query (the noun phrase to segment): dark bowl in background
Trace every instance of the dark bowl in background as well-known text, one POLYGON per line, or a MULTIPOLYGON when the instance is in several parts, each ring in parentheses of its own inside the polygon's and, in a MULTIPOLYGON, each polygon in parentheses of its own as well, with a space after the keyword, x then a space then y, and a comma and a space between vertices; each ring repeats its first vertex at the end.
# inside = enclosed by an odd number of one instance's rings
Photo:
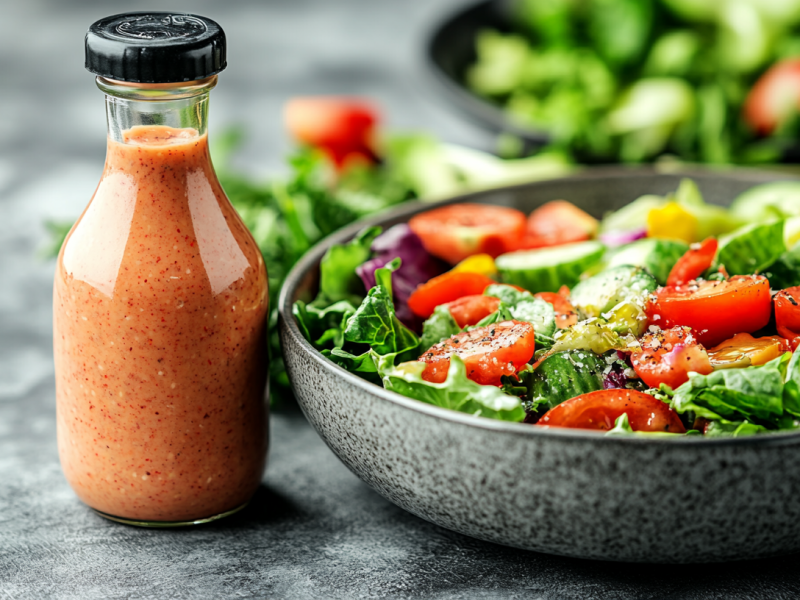
POLYGON ((474 122, 495 133, 507 133, 515 135, 523 141, 526 151, 532 151, 545 145, 549 139, 547 132, 527 127, 511 119, 501 107, 481 98, 464 84, 466 69, 476 61, 475 40, 479 31, 488 28, 506 32, 511 30, 511 13, 514 0, 484 0, 465 9, 460 9, 438 25, 430 35, 426 49, 426 62, 433 79, 448 101, 474 122))
POLYGON ((317 291, 320 258, 332 244, 346 242, 365 225, 391 226, 432 207, 467 201, 512 206, 528 212, 549 200, 565 198, 598 217, 647 193, 663 194, 676 189, 682 175, 693 177, 709 203, 725 204, 753 185, 782 178, 777 174, 741 169, 714 171, 707 169, 665 174, 650 168, 591 168, 571 177, 472 193, 435 203, 412 202, 338 231, 310 250, 292 270, 282 288, 279 303, 283 355, 295 395, 308 420, 343 463, 380 494, 407 511, 446 528, 487 541, 540 552, 603 560, 673 563, 710 562, 747 559, 800 551, 800 433, 780 433, 734 439, 605 437, 599 432, 570 429, 547 429, 480 418, 440 408, 389 391, 348 372, 322 355, 302 336, 291 310, 296 299, 311 300, 317 291))

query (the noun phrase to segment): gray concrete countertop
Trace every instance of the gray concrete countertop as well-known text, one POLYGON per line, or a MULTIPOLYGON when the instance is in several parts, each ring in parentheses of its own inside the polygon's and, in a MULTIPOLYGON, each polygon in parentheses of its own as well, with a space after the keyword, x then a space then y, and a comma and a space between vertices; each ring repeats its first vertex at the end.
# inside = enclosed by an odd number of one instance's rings
MULTIPOLYGON (((603 598, 797 598, 800 594, 797 556, 728 565, 674 567, 610 564, 539 555, 487 544, 444 530, 403 512, 364 485, 333 456, 295 408, 273 414, 270 465, 256 497, 245 511, 221 523, 189 530, 160 531, 136 529, 102 520, 79 502, 61 475, 56 449, 52 344, 51 293, 53 264, 36 256, 46 239, 43 219, 75 218, 89 200, 101 173, 105 148, 102 96, 83 67, 82 40, 89 23, 111 12, 161 7, 158 2, 119 3, 3 0, 0 29, 0 595, 10 598, 228 598, 251 597, 334 598, 603 598)), ((262 176, 280 171, 288 143, 281 128, 280 107, 291 95, 319 93, 365 94, 380 102, 391 128, 427 128, 448 141, 488 148, 492 137, 456 116, 429 85, 423 68, 421 44, 433 23, 462 2, 455 0, 294 0, 263 2, 173 1, 170 6, 218 19, 229 35, 229 64, 212 99, 212 134, 228 124, 246 122, 250 136, 237 164, 241 170, 262 176)))

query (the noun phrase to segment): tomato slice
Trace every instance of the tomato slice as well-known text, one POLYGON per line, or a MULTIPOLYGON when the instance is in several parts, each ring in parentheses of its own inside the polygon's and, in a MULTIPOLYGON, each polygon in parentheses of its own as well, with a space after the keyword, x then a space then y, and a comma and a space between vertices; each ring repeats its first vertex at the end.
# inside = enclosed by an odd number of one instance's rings
POLYGON ((424 318, 430 317, 437 306, 453 301, 466 296, 481 294, 489 286, 496 282, 483 274, 451 271, 433 278, 425 283, 418 286, 410 296, 408 300, 408 306, 414 314, 424 318))
POLYGON ((774 297, 776 324, 796 332, 800 332, 800 286, 785 289, 778 292, 774 297))
POLYGON ((464 327, 477 324, 480 320, 493 313, 497 310, 500 303, 499 299, 495 297, 480 294, 476 295, 465 296, 454 301, 445 304, 449 310, 459 327, 464 328, 464 327))
POLYGON ((568 400, 551 409, 538 421, 537 425, 546 426, 601 430, 612 429, 617 418, 626 412, 632 431, 685 433, 685 429, 677 414, 665 403, 645 393, 624 389, 613 389, 591 392, 568 400))
POLYGON ((718 246, 718 241, 714 238, 708 238, 699 244, 692 244, 690 248, 676 263, 670 271, 667 281, 667 285, 674 286, 684 285, 701 276, 704 272, 710 268, 715 258, 718 246))
POLYGON ((774 296, 775 315, 777 330, 780 336, 787 339, 790 343, 793 351, 800 345, 800 287, 792 287, 780 291, 774 296))
POLYGON ((530 249, 578 242, 587 240, 595 236, 599 225, 598 221, 593 217, 573 204, 563 200, 554 200, 543 205, 532 212, 528 218, 525 237, 521 241, 518 249, 530 249))
POLYGON ((743 113, 744 118, 751 128, 761 135, 770 135, 781 124, 796 115, 800 106, 800 59, 792 58, 778 62, 765 72, 755 84, 748 95, 744 104, 743 113))
POLYGON ((360 99, 329 96, 325 97, 296 97, 288 101, 284 109, 284 120, 291 135, 300 142, 323 150, 340 170, 348 161, 361 160, 370 163, 377 161, 374 149, 374 132, 378 119, 377 110, 369 103, 360 99))
POLYGON ((647 334, 641 339, 642 351, 631 353, 631 363, 637 375, 650 387, 657 388, 663 383, 675 389, 687 381, 689 372, 696 372, 704 375, 711 373, 713 369, 705 348, 697 343, 690 329, 686 327, 675 327, 658 333, 647 334))
POLYGON ((565 329, 572 326, 578 322, 578 315, 576 310, 569 300, 569 288, 566 286, 562 286, 558 293, 554 292, 540 292, 535 294, 535 297, 539 298, 551 304, 555 310, 556 316, 556 324, 559 329, 565 329))
POLYGON ((749 275, 733 277, 723 281, 693 281, 686 285, 661 287, 653 294, 646 308, 649 322, 663 329, 668 329, 678 326, 690 327, 698 342, 706 346, 713 346, 741 332, 752 333, 768 324, 771 314, 771 301, 769 283, 764 276, 749 275))
POLYGON ((488 254, 493 258, 515 249, 525 232, 526 220, 524 213, 512 208, 488 205, 466 203, 441 207, 413 217, 409 222, 409 226, 421 239, 427 251, 453 265, 474 254, 488 254))
POLYGON ((489 385, 500 385, 502 375, 513 375, 531 359, 534 353, 535 341, 534 329, 531 323, 516 321, 505 321, 496 324, 471 330, 457 334, 435 345, 422 355, 418 360, 428 364, 422 374, 424 380, 435 383, 440 383, 445 381, 450 364, 450 357, 455 354, 464 361, 468 378, 480 384, 489 385))

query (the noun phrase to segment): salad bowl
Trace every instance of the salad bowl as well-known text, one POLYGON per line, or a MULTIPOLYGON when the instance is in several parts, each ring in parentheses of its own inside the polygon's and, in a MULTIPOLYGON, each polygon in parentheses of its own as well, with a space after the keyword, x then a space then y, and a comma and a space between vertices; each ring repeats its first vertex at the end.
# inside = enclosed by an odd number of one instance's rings
POLYGON ((330 245, 346 241, 365 225, 392 226, 434 206, 465 201, 511 206, 528 212, 551 199, 567 199, 597 217, 648 193, 663 194, 675 189, 682 177, 692 177, 710 203, 725 204, 749 187, 786 176, 746 170, 659 173, 651 169, 590 169, 571 177, 474 193, 436 203, 412 203, 338 231, 306 254, 287 278, 280 296, 280 332, 286 366, 298 401, 308 420, 338 457, 373 489, 400 507, 428 521, 469 536, 522 549, 583 558, 636 562, 683 563, 740 560, 800 551, 800 434, 782 433, 740 438, 682 438, 606 437, 600 432, 539 427, 480 418, 440 408, 388 391, 349 372, 324 357, 303 337, 291 311, 295 300, 309 301, 316 292, 320 259, 330 245))

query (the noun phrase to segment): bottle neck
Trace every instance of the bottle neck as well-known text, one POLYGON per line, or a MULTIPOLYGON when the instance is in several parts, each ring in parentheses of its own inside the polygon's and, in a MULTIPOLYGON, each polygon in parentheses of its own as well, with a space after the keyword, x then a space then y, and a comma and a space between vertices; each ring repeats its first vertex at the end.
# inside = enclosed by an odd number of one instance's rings
POLYGON ((143 84, 123 82, 99 77, 95 78, 97 85, 106 94, 106 112, 109 139, 126 144, 125 132, 137 126, 162 126, 175 129, 192 130, 199 136, 205 135, 207 128, 209 91, 216 85, 217 75, 199 81, 163 84, 143 84))

